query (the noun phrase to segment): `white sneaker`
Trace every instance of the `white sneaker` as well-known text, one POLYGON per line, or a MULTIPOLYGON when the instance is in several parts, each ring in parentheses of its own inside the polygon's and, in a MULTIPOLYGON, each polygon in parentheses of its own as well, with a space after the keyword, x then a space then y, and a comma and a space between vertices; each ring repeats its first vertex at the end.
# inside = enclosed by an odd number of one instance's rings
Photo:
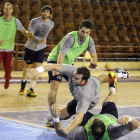
POLYGON ((52 116, 48 116, 46 122, 47 126, 53 128, 54 128, 54 122, 52 116))
POLYGON ((129 72, 124 70, 123 68, 120 68, 116 70, 116 73, 122 73, 122 77, 123 76, 122 78, 127 78, 131 77, 130 76, 129 72))

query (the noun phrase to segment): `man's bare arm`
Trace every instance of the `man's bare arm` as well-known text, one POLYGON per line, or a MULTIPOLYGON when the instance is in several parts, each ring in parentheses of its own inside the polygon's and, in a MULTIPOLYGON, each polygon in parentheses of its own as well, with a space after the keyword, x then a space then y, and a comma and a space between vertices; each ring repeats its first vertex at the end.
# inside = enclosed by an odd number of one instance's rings
POLYGON ((81 123, 84 116, 84 113, 77 113, 75 118, 70 124, 64 131, 66 132, 64 133, 68 133, 67 134, 81 123))
POLYGON ((28 73, 27 71, 27 77, 30 77, 31 79, 35 77, 38 78, 39 74, 40 73, 44 72, 45 71, 50 71, 55 70, 59 72, 60 72, 62 65, 63 64, 48 64, 41 66, 37 68, 29 69, 27 69, 28 73), (39 69, 41 69, 41 72, 39 72, 38 68, 39 69))
POLYGON ((97 66, 97 54, 90 54, 91 56, 91 63, 89 67, 90 68, 92 68, 94 70, 97 66))
MULTIPOLYGON (((57 64, 63 64, 63 59, 64 61, 65 54, 59 53, 57 60, 57 64)), ((59 73, 55 71, 53 71, 53 75, 58 75, 59 73)))
POLYGON ((51 111, 52 117, 58 120, 57 123, 55 120, 54 122, 55 130, 58 136, 60 136, 64 138, 67 138, 67 134, 65 133, 63 128, 59 120, 60 114, 60 109, 57 109, 57 105, 52 105, 51 107, 51 111))
POLYGON ((132 131, 138 128, 139 126, 139 122, 134 118, 128 116, 124 116, 120 118, 116 121, 120 124, 126 125, 126 123, 130 131, 132 131))
POLYGON ((64 61, 65 54, 59 53, 57 60, 58 65, 59 64, 63 64, 63 59, 64 61))
MULTIPOLYGON (((24 29, 19 31, 21 32, 21 33, 28 38, 33 39, 31 40, 36 40, 35 37, 36 37, 32 32, 28 32, 28 31, 24 29)), ((42 38, 37 37, 39 38, 37 40, 40 44, 44 44, 45 42, 46 41, 42 38)))
POLYGON ((91 63, 93 64, 97 64, 97 54, 96 53, 94 54, 90 54, 91 56, 91 63))

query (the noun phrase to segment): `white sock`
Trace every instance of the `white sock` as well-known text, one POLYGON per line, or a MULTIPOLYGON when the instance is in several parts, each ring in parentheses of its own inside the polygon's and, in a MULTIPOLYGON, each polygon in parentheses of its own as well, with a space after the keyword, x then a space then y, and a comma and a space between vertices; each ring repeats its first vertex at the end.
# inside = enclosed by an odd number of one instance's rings
POLYGON ((49 110, 51 110, 51 104, 49 107, 49 110))
POLYGON ((36 81, 32 80, 31 80, 29 89, 29 91, 31 87, 33 89, 36 83, 36 81))
POLYGON ((116 89, 117 88, 111 87, 109 88, 110 92, 115 92, 116 94, 116 89))
POLYGON ((53 116, 51 114, 51 106, 49 106, 49 117, 53 116))
POLYGON ((118 76, 118 78, 122 78, 123 77, 123 73, 116 73, 118 76))

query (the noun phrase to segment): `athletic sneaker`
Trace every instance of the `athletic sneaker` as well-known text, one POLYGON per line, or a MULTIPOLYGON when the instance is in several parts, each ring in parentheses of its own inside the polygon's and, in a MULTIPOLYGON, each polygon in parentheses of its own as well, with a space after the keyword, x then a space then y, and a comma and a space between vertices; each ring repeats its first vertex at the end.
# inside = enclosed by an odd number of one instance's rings
POLYGON ((114 72, 109 72, 108 76, 109 78, 109 89, 110 87, 117 88, 117 78, 114 72))
POLYGON ((7 89, 8 89, 9 85, 9 80, 4 79, 6 80, 5 81, 4 88, 7 89))
POLYGON ((122 73, 122 77, 123 76, 122 78, 127 78, 131 77, 130 76, 129 72, 124 70, 123 68, 120 68, 116 70, 116 73, 122 73))
POLYGON ((21 87, 19 94, 20 95, 24 95, 25 90, 24 92, 24 90, 25 88, 22 89, 21 87))
POLYGON ((21 82, 21 88, 19 92, 19 95, 24 95, 24 91, 26 86, 26 82, 28 81, 23 82, 23 79, 21 82))
POLYGON ((32 88, 29 88, 31 89, 27 91, 27 96, 34 97, 38 96, 37 95, 37 92, 36 94, 32 88))
POLYGON ((48 116, 46 122, 47 126, 53 128, 54 128, 54 122, 52 117, 50 116, 48 116))

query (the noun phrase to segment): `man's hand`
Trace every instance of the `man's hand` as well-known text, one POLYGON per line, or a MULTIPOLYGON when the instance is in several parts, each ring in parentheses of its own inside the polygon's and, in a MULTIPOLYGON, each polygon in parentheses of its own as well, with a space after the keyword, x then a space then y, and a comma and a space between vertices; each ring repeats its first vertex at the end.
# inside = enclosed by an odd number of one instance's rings
POLYGON ((45 40, 43 38, 39 38, 38 41, 40 44, 45 44, 45 40))
POLYGON ((0 40, 0 46, 3 46, 4 40, 0 40))
POLYGON ((92 63, 91 63, 89 67, 89 68, 94 69, 98 66, 97 65, 92 63))
POLYGON ((59 75, 61 73, 54 71, 52 71, 52 75, 55 76, 55 75, 59 75))
POLYGON ((27 75, 26 73, 27 77, 30 77, 28 78, 33 79, 35 77, 37 80, 39 76, 39 74, 38 70, 34 68, 35 69, 26 69, 27 73, 27 75))
POLYGON ((51 107, 51 114, 53 118, 59 118, 60 116, 60 109, 57 109, 57 105, 54 105, 54 103, 51 107))
POLYGON ((27 35, 28 38, 33 38, 34 36, 35 35, 31 32, 28 32, 27 35))
POLYGON ((118 123, 121 124, 125 125, 129 123, 129 116, 124 116, 117 120, 118 123))

